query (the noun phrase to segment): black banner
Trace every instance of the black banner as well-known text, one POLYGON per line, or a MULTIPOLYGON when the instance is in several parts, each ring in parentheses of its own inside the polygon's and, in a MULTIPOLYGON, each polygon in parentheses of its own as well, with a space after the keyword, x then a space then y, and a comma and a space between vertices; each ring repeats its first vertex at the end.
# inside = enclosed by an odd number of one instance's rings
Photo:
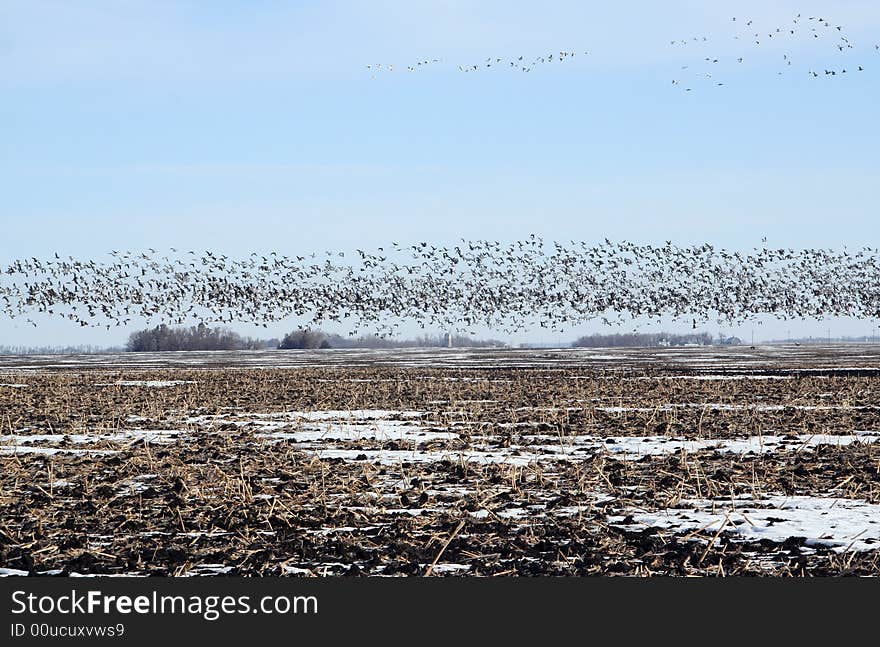
POLYGON ((390 579, 99 578, 10 578, 0 580, 2 630, 0 644, 95 643, 158 644, 194 636, 211 644, 242 644, 274 636, 288 642, 358 640, 375 636, 386 644, 409 643, 429 638, 443 642, 532 638, 542 640, 578 636, 587 643, 602 636, 626 639, 658 640, 678 636, 682 642, 704 642, 726 634, 760 642, 826 632, 838 639, 873 626, 875 583, 865 580, 744 580, 503 578, 390 579))

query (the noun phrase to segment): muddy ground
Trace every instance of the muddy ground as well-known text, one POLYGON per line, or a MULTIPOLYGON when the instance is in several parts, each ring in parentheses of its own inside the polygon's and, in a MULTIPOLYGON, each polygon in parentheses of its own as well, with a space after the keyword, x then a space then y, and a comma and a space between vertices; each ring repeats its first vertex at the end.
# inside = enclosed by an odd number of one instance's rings
POLYGON ((297 367, 188 365, 170 367, 115 366, 111 361, 0 364, 0 570, 3 574, 284 575, 875 575, 880 569, 880 372, 880 357, 870 349, 848 347, 844 354, 788 349, 745 361, 657 359, 639 363, 632 349, 630 359, 555 362, 536 359, 509 365, 509 352, 494 365, 482 350, 477 364, 385 361, 359 366, 299 361, 297 367))

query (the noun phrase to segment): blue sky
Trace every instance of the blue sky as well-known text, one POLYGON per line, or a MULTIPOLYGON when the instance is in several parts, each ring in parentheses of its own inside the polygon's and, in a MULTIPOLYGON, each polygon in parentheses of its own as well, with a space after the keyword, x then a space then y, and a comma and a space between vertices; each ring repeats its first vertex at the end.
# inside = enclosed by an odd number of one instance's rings
MULTIPOLYGON (((876 108, 880 94, 880 3, 867 1, 805 2, 616 2, 428 2, 88 2, 4 0, 0 7, 0 224, 0 259, 61 253, 103 259, 111 249, 188 247, 238 254, 274 250, 283 253, 380 246, 391 240, 452 242, 460 237, 510 240, 536 233, 551 239, 707 242, 740 250, 757 246, 765 235, 772 245, 799 247, 880 245, 876 108), (495 68, 464 75, 456 67, 496 57, 533 56, 574 49, 579 57, 524 73, 495 68), (746 19, 761 33, 791 24, 796 14, 825 17, 833 26, 818 38, 764 39, 761 46, 744 37, 746 19), (840 25, 854 47, 838 53, 834 26, 840 25), (425 58, 444 61, 409 74, 405 67, 425 58), (848 75, 813 78, 808 70, 845 69, 848 75), (366 64, 395 64, 395 71, 372 74, 366 64), (669 41, 696 37, 699 42, 672 46, 669 41)), ((42 320, 39 329, 0 319, 0 343, 120 343, 129 331, 90 330, 42 320)), ((767 319, 760 329, 770 335, 825 334, 827 323, 786 324, 767 319)), ((868 323, 832 322, 835 334, 870 334, 868 323)))

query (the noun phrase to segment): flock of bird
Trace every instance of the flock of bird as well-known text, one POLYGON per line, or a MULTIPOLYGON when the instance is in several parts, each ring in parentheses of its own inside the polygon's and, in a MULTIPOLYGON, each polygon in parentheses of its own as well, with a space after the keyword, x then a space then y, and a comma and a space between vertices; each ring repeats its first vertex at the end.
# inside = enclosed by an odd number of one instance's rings
POLYGON ((369 328, 382 335, 393 334, 403 320, 465 333, 480 325, 509 334, 538 326, 555 330, 597 319, 619 324, 633 318, 687 317, 687 321, 740 323, 766 313, 783 319, 840 316, 871 318, 880 317, 880 250, 774 249, 763 246, 746 253, 703 245, 686 247, 605 241, 599 244, 547 242, 535 235, 509 244, 486 240, 466 241, 448 247, 422 242, 407 247, 395 243, 375 251, 327 252, 288 257, 274 252, 237 259, 211 252, 177 251, 113 252, 105 262, 64 257, 18 259, 0 270, 0 310, 10 317, 31 319, 39 313, 67 318, 84 326, 126 325, 134 321, 229 323, 234 322, 262 324, 297 316, 304 327, 334 321, 350 328, 351 335, 369 328))
MULTIPOLYGON (((496 69, 514 70, 527 73, 540 66, 574 60, 579 52, 572 50, 561 50, 529 57, 522 55, 511 57, 488 57, 481 61, 462 64, 457 65, 458 72, 468 73, 496 69)), ((393 72, 397 69, 412 72, 420 71, 444 63, 442 58, 421 59, 412 64, 395 68, 394 64, 373 63, 365 65, 366 69, 372 73, 372 78, 376 78, 376 74, 386 72, 393 72)), ((582 51, 584 56, 588 55, 589 51, 582 51)))
MULTIPOLYGON (((839 57, 855 51, 855 44, 843 27, 821 16, 806 16, 799 13, 788 23, 766 27, 759 27, 754 20, 732 17, 731 23, 736 27, 732 39, 751 48, 747 51, 726 55, 708 50, 714 43, 708 36, 698 36, 670 41, 670 46, 688 48, 699 47, 703 49, 702 58, 694 64, 682 65, 679 77, 672 79, 672 85, 680 87, 685 91, 693 91, 694 81, 705 81, 721 87, 725 83, 719 80, 718 70, 725 62, 741 66, 752 53, 764 49, 779 58, 779 76, 795 70, 806 73, 812 78, 841 76, 865 71, 863 64, 848 63, 848 59, 839 57), (794 64, 798 51, 806 58, 813 58, 815 54, 809 48, 815 43, 824 45, 829 52, 838 57, 834 62, 828 62, 817 68, 808 66, 802 69, 794 64)), ((880 51, 880 44, 874 44, 874 52, 880 51)))
MULTIPOLYGON (((766 313, 781 318, 820 318, 828 316, 880 317, 880 250, 771 249, 766 246, 744 253, 704 245, 681 248, 669 242, 661 246, 608 241, 595 245, 575 241, 547 243, 535 235, 507 245, 494 241, 465 241, 450 248, 425 242, 403 247, 395 243, 374 252, 328 252, 289 257, 274 253, 237 258, 211 252, 177 251, 112 252, 107 262, 60 257, 19 259, 0 269, 0 313, 37 325, 32 317, 40 314, 64 317, 83 326, 124 326, 136 321, 246 323, 263 324, 297 316, 308 327, 331 321, 350 326, 351 335, 372 327, 380 334, 391 334, 403 320, 463 332, 480 325, 510 334, 536 326, 555 330, 600 318, 607 323, 624 323, 627 319, 675 317, 737 324, 766 313)), ((759 29, 752 20, 733 17, 734 39, 755 48, 782 42, 782 72, 792 68, 798 38, 825 43, 830 39, 835 54, 844 56, 856 48, 844 28, 820 16, 798 15, 788 24, 759 29)), ((670 46, 701 50, 698 64, 681 66, 688 74, 672 80, 673 85, 692 92, 695 77, 721 86, 715 71, 723 62, 742 64, 747 56, 707 53, 713 42, 707 35, 670 41, 670 46)), ((536 56, 489 57, 479 63, 458 65, 461 72, 508 68, 526 73, 540 66, 563 63, 589 53, 582 50, 562 50, 536 56)), ((415 71, 444 63, 441 58, 426 58, 405 66, 368 64, 369 72, 415 71)), ((859 73, 865 67, 840 62, 808 72, 814 78, 859 73)))
MULTIPOLYGON (((780 68, 777 74, 782 75, 801 67, 792 64, 800 52, 804 57, 815 58, 811 49, 805 49, 821 42, 832 54, 843 55, 855 51, 854 42, 842 26, 822 16, 808 16, 798 13, 789 23, 760 26, 753 19, 732 17, 730 23, 735 28, 731 38, 738 45, 748 45, 749 49, 730 55, 730 46, 724 46, 713 52, 714 39, 706 35, 693 36, 669 41, 669 45, 689 50, 700 49, 699 58, 682 65, 671 84, 685 92, 690 92, 707 83, 716 86, 724 86, 723 74, 724 64, 741 65, 754 53, 762 49, 779 58, 780 68)), ((479 61, 457 64, 458 71, 468 73, 483 71, 506 70, 529 72, 540 67, 574 60, 582 50, 567 49, 534 56, 491 56, 479 61)), ((848 63, 848 59, 838 57, 834 62, 828 60, 820 67, 805 67, 801 72, 809 74, 812 78, 841 76, 865 71, 864 64, 848 63)), ((374 79, 379 74, 403 70, 415 72, 442 65, 443 58, 425 58, 406 65, 371 63, 364 66, 374 79)), ((874 52, 880 52, 880 43, 873 45, 874 52)), ((582 51, 582 55, 588 55, 589 51, 582 51)))

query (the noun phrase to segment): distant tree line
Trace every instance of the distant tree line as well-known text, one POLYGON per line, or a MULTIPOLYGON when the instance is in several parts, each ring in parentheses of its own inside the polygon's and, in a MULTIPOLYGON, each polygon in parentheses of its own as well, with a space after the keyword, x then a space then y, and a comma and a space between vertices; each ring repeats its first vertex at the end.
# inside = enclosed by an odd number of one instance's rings
MULTIPOLYGON (((449 334, 424 335, 413 339, 394 339, 373 335, 361 336, 355 338, 326 333, 320 330, 300 329, 290 332, 280 340, 276 338, 264 340, 244 337, 225 328, 211 328, 203 324, 187 328, 173 328, 163 324, 154 328, 142 330, 131 334, 125 347, 125 351, 140 352, 150 352, 196 350, 249 350, 270 348, 287 349, 369 348, 444 347, 449 345, 449 334)), ((504 347, 504 343, 497 340, 480 340, 458 335, 452 335, 452 347, 504 347)))
POLYGON ((629 333, 607 334, 594 334, 580 337, 572 343, 572 347, 650 347, 696 345, 713 345, 713 337, 708 333, 704 332, 689 334, 662 333, 629 333))
MULTIPOLYGON (((361 348, 375 349, 419 347, 445 347, 450 345, 449 334, 424 335, 413 339, 395 339, 373 335, 354 337, 348 337, 306 329, 291 332, 282 339, 277 348, 284 349, 361 348)), ((502 347, 507 345, 500 341, 491 339, 485 340, 478 340, 468 337, 453 334, 451 346, 456 347, 502 347)))
POLYGON ((256 340, 242 336, 225 328, 211 328, 203 324, 186 328, 172 328, 162 324, 154 328, 140 331, 131 334, 125 347, 126 351, 137 352, 183 351, 206 350, 249 350, 265 348, 265 342, 261 340, 256 340))
POLYGON ((91 345, 63 346, 44 346, 0 345, 0 355, 50 355, 73 354, 87 354, 110 353, 122 351, 122 347, 103 347, 91 345))

